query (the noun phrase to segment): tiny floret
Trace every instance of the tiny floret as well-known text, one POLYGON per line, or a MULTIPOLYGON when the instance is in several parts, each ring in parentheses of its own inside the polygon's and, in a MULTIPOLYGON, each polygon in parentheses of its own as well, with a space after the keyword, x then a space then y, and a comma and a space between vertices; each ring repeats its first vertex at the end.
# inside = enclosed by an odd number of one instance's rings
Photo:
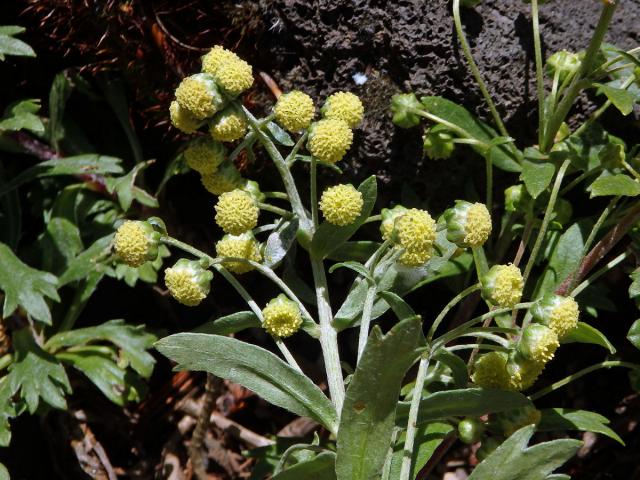
POLYGON ((240 189, 237 189, 221 194, 215 207, 216 213, 215 219, 217 224, 227 233, 234 235, 238 235, 256 227, 259 214, 259 209, 253 197, 248 193, 240 189))
POLYGON ((234 97, 247 90, 253 85, 253 79, 252 68, 248 63, 241 59, 237 58, 229 58, 221 63, 215 70, 214 75, 218 84, 225 92, 234 97))
POLYGON ((480 203, 473 204, 465 201, 457 201, 455 206, 445 212, 444 216, 447 226, 447 239, 452 242, 463 248, 472 247, 480 247, 487 241, 492 230, 492 226, 491 217, 488 210, 484 204, 480 203))
POLYGON ((125 263, 132 267, 138 267, 149 261, 155 260, 157 256, 160 234, 154 231, 153 227, 146 222, 140 221, 131 221, 127 220, 117 229, 113 243, 114 249, 119 258, 125 263))
POLYGON ((192 169, 202 174, 210 174, 216 172, 219 166, 223 161, 226 153, 224 146, 220 143, 211 139, 205 138, 199 138, 191 143, 184 151, 184 157, 188 166, 192 169))
POLYGON ((345 121, 350 128, 355 128, 361 123, 364 113, 364 108, 361 101, 358 96, 350 92, 337 92, 328 97, 321 110, 324 118, 331 119, 337 119, 345 121))
POLYGON ((300 91, 294 90, 280 96, 274 108, 275 119, 282 127, 291 132, 297 132, 309 127, 316 111, 312 98, 308 95, 300 91))
POLYGON ((224 101, 212 76, 205 73, 201 73, 183 79, 175 92, 177 102, 181 108, 185 110, 198 120, 202 120, 212 116, 224 106, 224 101))
POLYGON ((185 259, 179 259, 174 266, 165 270, 165 283, 172 297, 180 303, 189 306, 198 306, 208 294, 210 290, 210 285, 213 275, 211 271, 203 269, 198 262, 185 259))
POLYGON ((337 119, 324 119, 312 124, 307 145, 309 152, 320 160, 329 163, 335 163, 342 159, 351 145, 353 140, 353 133, 345 121, 337 119))
POLYGON ((544 297, 537 302, 532 309, 533 318, 537 322, 550 327, 557 335, 560 340, 577 327, 580 312, 577 302, 571 297, 565 297, 553 294, 544 297))
MULTIPOLYGON (((240 235, 225 235, 216 245, 216 255, 221 258, 228 257, 240 258, 257 262, 261 261, 262 257, 258 243, 251 232, 246 232, 240 235)), ((245 273, 255 269, 250 263, 229 261, 224 263, 223 266, 232 272, 239 274, 245 273)))
POLYGON ((281 295, 276 298, 271 300, 262 311, 264 320, 263 327, 269 334, 275 337, 284 338, 291 336, 298 331, 302 324, 302 317, 300 309, 296 303, 290 300, 285 295, 281 295))
POLYGON ((518 345, 518 350, 525 358, 537 363, 544 365, 553 358, 556 350, 559 346, 558 335, 552 330, 544 325, 532 323, 526 327, 522 333, 522 336, 518 345))
POLYGON ((480 356, 475 362, 471 378, 473 382, 480 387, 492 389, 511 390, 510 377, 506 367, 508 358, 507 354, 502 352, 490 352, 480 356))
POLYGON ((329 223, 339 226, 344 226, 352 224, 361 213, 363 205, 363 198, 361 193, 352 184, 343 184, 327 188, 323 193, 319 205, 324 217, 329 223))
POLYGON ((233 108, 229 108, 224 111, 217 114, 212 120, 210 124, 210 133, 213 139, 222 142, 232 142, 241 138, 247 133, 247 122, 243 113, 237 109, 233 108))
POLYGON ((403 264, 409 266, 419 266, 425 263, 431 258, 434 243, 436 235, 436 223, 427 211, 413 208, 408 210, 395 221, 395 229, 399 246, 405 250, 399 260, 403 264))
POLYGON ((215 75, 219 67, 226 62, 231 61, 236 61, 241 59, 236 54, 219 45, 216 45, 206 54, 202 58, 202 71, 210 74, 215 75))
POLYGON ((520 269, 513 265, 495 265, 486 273, 482 279, 482 292, 483 298, 495 306, 503 308, 515 306, 520 300, 522 296, 524 284, 523 278, 520 269))
POLYGON ((170 119, 173 126, 184 133, 191 134, 197 131, 202 124, 202 121, 193 116, 191 113, 180 107, 179 103, 175 100, 171 102, 169 110, 170 114, 170 119))
POLYGON ((240 187, 242 184, 243 180, 239 172, 231 162, 224 162, 219 167, 217 171, 209 174, 203 174, 201 177, 201 181, 204 187, 211 193, 215 195, 220 195, 240 187))

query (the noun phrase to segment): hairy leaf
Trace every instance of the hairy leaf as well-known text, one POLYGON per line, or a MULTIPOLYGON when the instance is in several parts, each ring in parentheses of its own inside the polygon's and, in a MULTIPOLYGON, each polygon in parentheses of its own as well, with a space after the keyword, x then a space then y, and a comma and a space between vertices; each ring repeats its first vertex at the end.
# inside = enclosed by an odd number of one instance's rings
MULTIPOLYGON (((411 466, 410 479, 415 479, 422 468, 429 460, 437 448, 442 442, 447 435, 453 428, 450 424, 442 422, 435 422, 420 426, 416 430, 411 466)), ((389 479, 396 479, 400 478, 401 467, 404 454, 404 446, 405 436, 404 432, 396 444, 392 458, 389 479)))
POLYGON ((611 354, 615 354, 616 350, 612 343, 608 340, 604 334, 594 327, 583 322, 578 322, 577 327, 562 339, 561 343, 582 343, 599 345, 607 349, 611 354))
POLYGON ((587 431, 602 434, 611 438, 624 445, 624 443, 617 433, 607 426, 610 422, 607 418, 597 413, 589 411, 560 408, 541 409, 542 418, 537 428, 538 431, 563 431, 572 430, 587 431))
POLYGON ((193 333, 202 333, 220 335, 230 335, 248 328, 257 327, 259 328, 261 325, 260 321, 253 311, 240 311, 208 322, 193 330, 193 333))

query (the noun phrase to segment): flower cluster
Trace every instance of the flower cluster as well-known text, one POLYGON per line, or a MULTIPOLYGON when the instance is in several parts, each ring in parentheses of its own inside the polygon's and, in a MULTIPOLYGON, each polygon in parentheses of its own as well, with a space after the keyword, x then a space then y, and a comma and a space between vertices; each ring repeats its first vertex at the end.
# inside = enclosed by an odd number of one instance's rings
POLYGON ((159 235, 148 222, 136 221, 125 221, 117 230, 114 238, 113 245, 115 251, 118 256, 123 262, 132 267, 138 267, 149 261, 155 260, 158 254, 159 235))
POLYGON ((283 295, 280 295, 269 302, 262 311, 264 329, 272 336, 280 338, 285 338, 290 336, 297 332, 302 324, 302 317, 300 309, 297 304, 283 295))
POLYGON ((497 307, 513 307, 521 300, 524 284, 523 278, 520 269, 514 265, 495 265, 485 274, 481 280, 482 288, 482 294, 486 301, 497 307))
POLYGON ((210 283, 213 277, 212 272, 203 268, 198 262, 185 259, 181 259, 176 262, 174 266, 165 270, 165 283, 172 297, 182 304, 189 306, 196 306, 200 304, 208 294, 210 290, 210 283))
POLYGON ((361 213, 363 205, 363 201, 362 194, 351 184, 337 185, 326 189, 322 194, 319 206, 327 222, 339 226, 344 226, 352 224, 361 213))

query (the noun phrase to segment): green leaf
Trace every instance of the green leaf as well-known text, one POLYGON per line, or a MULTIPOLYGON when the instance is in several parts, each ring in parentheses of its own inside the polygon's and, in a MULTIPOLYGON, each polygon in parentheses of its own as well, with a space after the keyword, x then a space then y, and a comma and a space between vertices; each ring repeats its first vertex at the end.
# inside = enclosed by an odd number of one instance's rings
POLYGON ((66 218, 54 217, 49 220, 46 227, 48 233, 58 253, 64 258, 66 262, 70 262, 83 250, 83 246, 78 226, 66 218))
POLYGON ((74 86, 67 71, 62 71, 55 76, 49 93, 49 112, 50 116, 49 129, 49 140, 56 151, 60 152, 60 143, 63 139, 65 135, 65 129, 63 123, 63 119, 67 102, 72 92, 74 86))
POLYGON ((328 271, 331 273, 340 268, 346 268, 351 270, 357 273, 371 282, 374 283, 374 281, 368 269, 362 264, 358 262, 352 261, 343 262, 337 263, 331 266, 328 271))
POLYGON ((544 273, 541 277, 538 285, 536 289, 536 295, 531 298, 538 298, 553 291, 571 274, 576 270, 582 259, 582 251, 585 240, 579 224, 575 223, 564 232, 558 240, 552 252, 547 266, 544 273))
POLYGON ((318 228, 314 235, 311 243, 310 252, 313 257, 317 259, 324 259, 352 236, 368 218, 375 204, 377 196, 377 188, 375 176, 371 176, 361 183, 357 190, 362 194, 363 200, 363 205, 361 213, 352 224, 342 227, 323 222, 318 228))
POLYGON ((327 258, 338 262, 347 261, 354 261, 364 263, 373 255, 376 250, 380 247, 381 243, 372 241, 347 241, 329 254, 327 258))
POLYGON ((196 333, 203 333, 227 336, 238 332, 248 328, 257 328, 261 327, 260 319, 251 311, 241 311, 205 323, 191 332, 196 333))
POLYGON ((60 301, 56 288, 58 280, 54 275, 34 269, 23 263, 11 250, 7 245, 0 243, 0 288, 5 294, 3 313, 4 319, 13 313, 18 306, 22 307, 35 319, 50 325, 51 321, 51 314, 47 303, 44 297, 48 297, 56 301, 60 301))
POLYGON ((105 252, 107 252, 111 244, 114 234, 110 234, 95 241, 92 245, 69 261, 65 270, 59 277, 59 286, 61 287, 75 281, 81 280, 87 277, 90 273, 103 270, 103 266, 98 263, 99 258, 104 257, 105 252))
POLYGON ((321 453, 311 460, 299 463, 274 476, 272 480, 336 480, 335 464, 336 458, 335 453, 326 451, 321 453))
POLYGON ((283 222, 274 232, 270 234, 266 241, 263 256, 265 265, 271 268, 275 268, 284 258, 296 239, 299 223, 297 217, 291 220, 283 222))
POLYGON ((636 348, 640 349, 640 319, 634 322, 630 328, 627 334, 627 338, 636 348))
POLYGON ((12 398, 14 393, 10 386, 9 376, 5 376, 0 379, 0 446, 6 447, 10 444, 11 438, 11 433, 9 419, 16 417, 18 413, 12 398))
POLYGON ((220 377, 242 385, 276 406, 284 408, 298 415, 309 417, 317 421, 333 432, 337 432, 337 415, 330 401, 318 387, 307 377, 297 371, 270 352, 254 345, 248 344, 234 338, 196 333, 181 333, 164 338, 156 343, 156 347, 161 353, 177 363, 177 369, 186 370, 206 371, 220 377))
POLYGON ((535 445, 527 448, 528 443, 535 430, 535 425, 530 425, 517 431, 503 443, 481 463, 476 467, 468 480, 547 480, 550 474, 562 465, 578 451, 582 444, 580 441, 568 439, 556 440, 535 445))
POLYGON ((401 297, 394 293, 389 291, 378 292, 380 297, 381 297, 388 303, 395 314, 400 321, 404 320, 409 318, 418 317, 415 312, 409 304, 404 301, 401 297))
POLYGON ((156 161, 151 160, 150 161, 138 163, 129 173, 123 176, 115 178, 111 177, 105 179, 108 191, 117 195, 119 205, 125 213, 128 211, 134 199, 143 205, 155 208, 158 207, 157 199, 135 185, 137 175, 156 161))
POLYGON ((537 428, 538 431, 560 431, 575 430, 599 433, 611 438, 624 445, 624 443, 617 433, 607 426, 610 422, 607 418, 597 413, 591 411, 559 408, 541 409, 542 418, 537 428))
POLYGON ((633 301, 634 299, 639 306, 640 304, 640 269, 638 269, 633 272, 630 275, 632 282, 629 288, 629 296, 633 301))
POLYGON ((378 325, 373 328, 360 361, 348 387, 340 421, 337 443, 336 471, 340 480, 361 480, 378 478, 391 442, 396 406, 404 374, 419 356, 417 349, 423 340, 421 320, 414 318, 397 323, 384 337, 378 325))
POLYGON ((639 182, 624 174, 616 174, 614 175, 602 175, 593 182, 590 187, 591 192, 590 194, 591 198, 602 196, 636 196, 640 195, 640 182, 639 182))
POLYGON ((276 123, 274 122, 268 122, 266 126, 272 138, 278 143, 284 146, 292 147, 295 143, 291 138, 289 134, 276 123))
MULTIPOLYGON (((490 413, 495 413, 521 407, 532 405, 530 400, 519 392, 489 389, 473 388, 461 389, 436 392, 428 395, 421 400, 418 420, 420 424, 431 421, 446 418, 452 416, 478 416, 490 413)), ((405 427, 410 407, 410 402, 399 402, 396 417, 396 425, 405 427)))
MULTIPOLYGON (((410 478, 415 479, 417 475, 424 466, 429 460, 437 448, 442 442, 447 435, 453 428, 450 424, 441 422, 434 422, 417 427, 412 456, 410 478)), ((389 479, 396 479, 400 478, 402 462, 404 455, 404 440, 405 434, 403 434, 394 448, 390 470, 389 479)))
POLYGON ((146 379, 151 375, 155 361, 152 355, 145 350, 150 349, 156 340, 155 336, 147 332, 144 325, 128 325, 121 319, 114 319, 94 327, 83 328, 59 333, 51 337, 44 347, 51 351, 56 351, 64 347, 73 347, 86 345, 94 342, 105 341, 110 342, 119 347, 121 357, 137 372, 146 379))
MULTIPOLYGON (((437 96, 427 96, 419 99, 429 112, 462 128, 475 139, 486 144, 490 144, 498 136, 497 132, 483 122, 472 115, 469 111, 453 102, 437 96)), ((491 147, 490 159, 495 166, 503 170, 511 172, 519 172, 521 168, 518 162, 513 159, 508 148, 503 145, 491 147)), ((485 158, 489 155, 489 150, 480 146, 473 146, 472 148, 485 158)))
POLYGON ((37 133, 43 133, 45 129, 41 119, 36 114, 41 108, 39 99, 27 99, 19 102, 13 105, 8 109, 9 115, 6 115, 0 122, 0 130, 18 131, 24 129, 37 133))
POLYGON ((608 350, 611 354, 615 354, 616 350, 612 343, 608 340, 604 334, 597 329, 584 322, 578 322, 577 327, 565 336, 561 341, 562 344, 571 343, 580 343, 600 345, 608 350))
POLYGON ((520 176, 529 192, 534 199, 538 197, 541 193, 547 189, 551 182, 555 173, 555 166, 551 163, 537 163, 525 159, 522 165, 522 171, 520 176))
POLYGON ((594 122, 589 127, 577 134, 573 134, 557 145, 551 155, 552 158, 557 158, 558 161, 562 158, 568 155, 573 167, 580 170, 590 171, 602 165, 602 159, 607 156, 611 147, 620 144, 624 145, 622 141, 606 132, 599 124, 594 122))
POLYGON ((435 360, 447 366, 451 371, 452 376, 454 380, 455 388, 462 389, 466 387, 468 383, 468 372, 466 363, 458 356, 450 352, 444 348, 440 348, 433 356, 435 360))
POLYGON ((5 60, 5 55, 20 56, 35 57, 36 55, 32 48, 27 43, 12 37, 15 35, 24 32, 24 28, 19 26, 2 26, 0 29, 0 60, 5 60))
POLYGON ((625 89, 617 88, 604 84, 594 83, 594 86, 598 87, 598 94, 604 94, 619 111, 625 116, 630 114, 633 110, 636 99, 636 95, 625 89))
POLYGON ((9 366, 9 381, 12 392, 19 391, 20 397, 26 402, 29 412, 33 414, 37 409, 41 400, 55 408, 66 409, 67 405, 65 398, 65 394, 71 393, 71 387, 63 366, 51 355, 36 344, 29 329, 25 328, 13 333, 13 345, 15 352, 14 362, 9 366))

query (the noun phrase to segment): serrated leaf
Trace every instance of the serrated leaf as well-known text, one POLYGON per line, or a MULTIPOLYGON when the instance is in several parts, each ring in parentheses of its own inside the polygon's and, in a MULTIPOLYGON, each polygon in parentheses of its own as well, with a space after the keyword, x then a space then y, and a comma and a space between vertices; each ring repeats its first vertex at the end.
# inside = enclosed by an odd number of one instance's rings
POLYGON ((553 471, 561 466, 578 451, 582 444, 580 441, 568 439, 556 440, 535 445, 527 448, 528 443, 535 430, 535 425, 530 425, 515 432, 481 463, 476 467, 468 480, 546 480, 553 471))
POLYGON ((608 350, 611 354, 615 354, 616 350, 612 343, 608 340, 604 334, 594 327, 584 322, 578 322, 576 328, 563 337, 561 341, 562 344, 571 343, 580 343, 600 345, 608 350))
POLYGON ((535 200, 541 193, 547 189, 553 178, 555 171, 555 166, 551 163, 538 163, 525 159, 522 165, 522 171, 520 177, 523 181, 528 191, 535 200))
POLYGON ((311 460, 298 463, 274 476, 272 480, 336 480, 335 464, 336 458, 335 453, 326 451, 321 453, 311 460))
POLYGON ((419 356, 418 348, 423 340, 421 321, 413 317, 397 324, 384 336, 379 327, 375 325, 367 341, 365 349, 347 389, 346 396, 341 416, 337 442, 336 472, 339 480, 367 480, 379 477, 385 457, 391 442, 396 406, 404 374, 419 356))
POLYGON ((640 182, 639 182, 624 174, 617 174, 613 175, 602 175, 593 182, 590 187, 590 197, 592 198, 602 196, 636 196, 640 195, 640 182))
POLYGON ((13 345, 15 353, 14 361, 9 367, 9 379, 10 387, 13 392, 19 391, 20 398, 26 402, 29 412, 34 413, 40 404, 41 400, 52 407, 60 409, 66 409, 67 405, 65 398, 65 394, 71 393, 71 387, 63 366, 58 362, 56 358, 38 346, 34 340, 29 329, 25 328, 13 333, 13 345))
POLYGON ((640 319, 634 322, 630 328, 627 334, 627 338, 636 348, 640 349, 640 319))
POLYGON ((598 87, 598 94, 604 94, 619 111, 625 116, 630 114, 633 110, 636 98, 634 94, 625 89, 619 88, 604 84, 595 83, 594 86, 598 87))
MULTIPOLYGON (((429 460, 437 448, 442 442, 447 435, 453 428, 450 424, 441 422, 434 422, 426 425, 420 426, 416 429, 416 435, 414 441, 414 446, 411 465, 410 479, 415 479, 422 468, 429 460)), ((389 479, 396 479, 400 478, 402 462, 404 455, 404 439, 405 435, 403 434, 394 448, 390 470, 389 479)))
POLYGON ((11 388, 8 376, 5 376, 0 379, 0 446, 6 447, 10 444, 11 438, 11 433, 9 419, 16 417, 18 413, 12 398, 14 393, 11 388))
POLYGON ((25 28, 18 26, 2 26, 0 29, 0 60, 4 60, 5 55, 20 56, 35 57, 36 55, 32 48, 27 43, 12 37, 15 35, 23 32, 25 28))
POLYGON ((251 311, 241 311, 205 323, 191 332, 196 333, 201 333, 227 336, 238 332, 248 328, 257 328, 261 327, 260 319, 251 311))
POLYGON ((267 239, 264 250, 263 257, 265 265, 272 268, 276 267, 284 258, 296 239, 299 223, 297 218, 293 218, 279 226, 277 230, 271 233, 267 239))
POLYGON ((624 446, 624 443, 617 433, 607 426, 610 422, 607 418, 597 413, 591 411, 559 408, 541 409, 541 420, 537 427, 537 431, 561 431, 574 430, 585 431, 602 434, 615 440, 624 446))
POLYGON ((27 99, 19 102, 13 105, 8 109, 8 113, 0 122, 0 130, 18 131, 24 129, 37 133, 43 133, 45 129, 41 119, 36 114, 41 107, 39 99, 27 99))
POLYGON ((47 324, 51 325, 51 314, 45 296, 55 301, 61 301, 57 292, 58 279, 50 273, 37 270, 30 267, 21 261, 6 244, 0 243, 0 288, 5 294, 3 313, 4 319, 12 314, 18 306, 22 307, 35 319, 47 324))
POLYGON ((266 350, 233 338, 196 333, 181 333, 164 338, 156 343, 156 347, 161 353, 177 363, 177 369, 184 370, 206 371, 220 377, 244 386, 274 405, 284 408, 298 415, 309 417, 317 421, 333 432, 337 432, 337 414, 332 404, 320 389, 308 378, 266 350))

